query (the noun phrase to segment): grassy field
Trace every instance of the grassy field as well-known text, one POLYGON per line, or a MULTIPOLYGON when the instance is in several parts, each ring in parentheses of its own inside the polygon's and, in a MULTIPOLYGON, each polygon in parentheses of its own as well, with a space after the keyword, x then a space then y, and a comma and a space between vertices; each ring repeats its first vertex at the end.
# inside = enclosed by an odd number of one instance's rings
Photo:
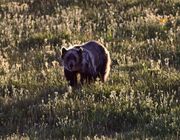
POLYGON ((180 139, 180 0, 72 0, 1 0, 0 3, 0 139, 83 139, 87 140, 92 139, 159 139, 180 139), (98 81, 92 84, 73 89, 67 86, 62 67, 57 61, 62 46, 67 47, 74 44, 83 43, 90 40, 96 40, 105 45, 110 52, 112 60, 112 65, 109 80, 104 84, 98 81))

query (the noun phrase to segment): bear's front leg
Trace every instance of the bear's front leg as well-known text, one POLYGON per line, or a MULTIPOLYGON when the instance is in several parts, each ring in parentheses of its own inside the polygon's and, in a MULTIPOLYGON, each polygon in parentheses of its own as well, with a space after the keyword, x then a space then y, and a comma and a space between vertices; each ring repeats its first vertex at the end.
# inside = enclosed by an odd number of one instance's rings
POLYGON ((66 79, 67 80, 69 85, 72 86, 76 86, 77 84, 77 72, 72 72, 65 69, 64 68, 64 72, 66 79))

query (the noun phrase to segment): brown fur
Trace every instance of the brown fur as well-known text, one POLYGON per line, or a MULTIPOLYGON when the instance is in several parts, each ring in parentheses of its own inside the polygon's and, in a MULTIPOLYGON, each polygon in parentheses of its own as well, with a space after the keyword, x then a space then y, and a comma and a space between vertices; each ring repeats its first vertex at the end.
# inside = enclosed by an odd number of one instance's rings
POLYGON ((62 51, 62 58, 64 67, 64 71, 66 79, 72 87, 73 86, 77 84, 77 75, 79 72, 80 76, 80 81, 83 85, 84 82, 91 82, 92 80, 96 80, 96 78, 100 78, 101 81, 104 82, 106 81, 109 74, 111 61, 109 53, 105 47, 99 43, 94 41, 90 41, 82 45, 72 47, 72 48, 67 49, 63 48, 62 51))

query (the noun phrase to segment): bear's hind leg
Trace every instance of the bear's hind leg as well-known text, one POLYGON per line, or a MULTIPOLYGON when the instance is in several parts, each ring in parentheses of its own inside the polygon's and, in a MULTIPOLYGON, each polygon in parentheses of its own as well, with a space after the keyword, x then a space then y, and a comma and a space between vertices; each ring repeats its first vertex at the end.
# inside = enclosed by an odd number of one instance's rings
POLYGON ((102 82, 106 82, 108 76, 110 71, 110 67, 111 63, 110 58, 111 57, 107 56, 104 58, 104 62, 103 65, 99 67, 99 72, 100 72, 98 77, 100 78, 102 82))

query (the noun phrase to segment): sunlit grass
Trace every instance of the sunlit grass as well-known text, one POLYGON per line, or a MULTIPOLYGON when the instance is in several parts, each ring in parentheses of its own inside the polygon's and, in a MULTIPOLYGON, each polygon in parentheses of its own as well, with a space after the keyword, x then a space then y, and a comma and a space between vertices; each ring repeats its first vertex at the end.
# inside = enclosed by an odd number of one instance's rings
POLYGON ((180 91, 180 15, 180 4, 178 0, 168 1, 164 2, 157 0, 153 1, 133 0, 121 1, 99 0, 62 1, 51 0, 47 1, 30 0, 10 1, 4 0, 0 2, 0 113, 0 139, 106 139, 179 139, 180 135, 180 99, 179 95, 180 91), (60 58, 60 50, 62 46, 66 47, 76 44, 85 42, 92 39, 96 40, 105 45, 110 52, 112 63, 111 71, 109 79, 105 84, 98 81, 89 85, 79 86, 75 88, 68 87, 63 72, 63 67, 57 62, 60 58))

